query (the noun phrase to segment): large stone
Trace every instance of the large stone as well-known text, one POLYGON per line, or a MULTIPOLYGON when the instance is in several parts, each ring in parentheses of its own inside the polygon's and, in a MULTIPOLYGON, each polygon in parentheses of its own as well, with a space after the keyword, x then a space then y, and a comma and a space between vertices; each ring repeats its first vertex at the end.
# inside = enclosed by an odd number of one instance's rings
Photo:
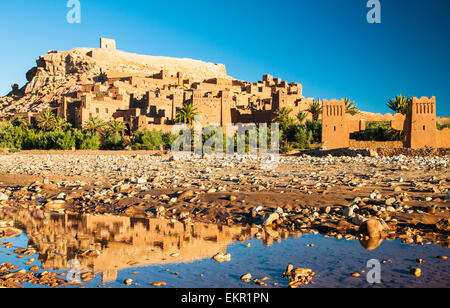
POLYGON ((0 202, 5 201, 7 201, 9 198, 6 194, 0 193, 0 202))
POLYGON ((385 224, 378 219, 376 218, 372 218, 362 223, 360 227, 360 233, 365 236, 367 236, 370 238, 381 238, 384 231, 386 231, 386 227, 385 224))
POLYGON ((262 219, 263 223, 264 226, 268 226, 272 225, 274 221, 278 220, 280 217, 278 213, 271 213, 273 214, 268 214, 264 215, 262 219))

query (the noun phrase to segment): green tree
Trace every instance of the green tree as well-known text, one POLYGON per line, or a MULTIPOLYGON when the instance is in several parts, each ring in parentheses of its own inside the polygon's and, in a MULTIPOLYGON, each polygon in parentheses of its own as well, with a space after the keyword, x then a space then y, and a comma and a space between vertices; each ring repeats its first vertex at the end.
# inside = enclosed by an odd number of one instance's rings
POLYGON ((307 117, 307 115, 304 111, 300 111, 297 115, 297 118, 300 124, 303 124, 307 117))
POLYGON ((317 121, 319 118, 322 112, 322 107, 320 103, 320 102, 313 101, 315 102, 311 103, 307 111, 312 114, 313 120, 313 121, 317 121))
POLYGON ((83 128, 85 132, 96 133, 101 135, 103 134, 106 127, 106 124, 98 117, 94 117, 88 121, 85 122, 83 128))
POLYGON ((160 150, 163 144, 163 135, 161 131, 154 130, 150 131, 146 129, 144 130, 135 132, 132 140, 131 145, 133 150, 160 150))
POLYGON ((284 130, 291 124, 293 124, 293 119, 290 118, 290 114, 292 111, 292 110, 286 107, 283 107, 275 112, 274 115, 275 116, 273 120, 274 123, 278 123, 280 125, 280 129, 283 131, 284 130))
POLYGON ((125 124, 123 122, 115 120, 112 121, 108 123, 107 131, 111 133, 112 134, 118 134, 122 136, 124 135, 126 128, 125 124))
POLYGON ((177 123, 184 123, 188 124, 192 126, 195 116, 199 114, 196 109, 193 105, 193 103, 189 103, 184 105, 181 109, 177 111, 176 115, 176 119, 177 123))
POLYGON ((408 111, 408 98, 403 96, 404 95, 398 95, 393 99, 388 101, 387 105, 390 109, 397 113, 402 113, 400 114, 406 115, 408 111))
POLYGON ((38 116, 37 120, 37 124, 38 128, 44 131, 50 131, 54 129, 55 127, 56 118, 53 112, 49 109, 47 109, 47 110, 43 112, 38 116))
POLYGON ((60 117, 56 117, 55 120, 54 125, 54 129, 57 130, 68 131, 71 129, 72 125, 65 120, 66 119, 60 117))
POLYGON ((344 99, 346 108, 346 113, 353 115, 360 113, 360 111, 357 107, 355 102, 354 101, 347 98, 344 99))
POLYGON ((15 118, 12 122, 12 123, 14 126, 23 128, 27 126, 28 126, 28 124, 26 120, 21 116, 19 116, 15 118))

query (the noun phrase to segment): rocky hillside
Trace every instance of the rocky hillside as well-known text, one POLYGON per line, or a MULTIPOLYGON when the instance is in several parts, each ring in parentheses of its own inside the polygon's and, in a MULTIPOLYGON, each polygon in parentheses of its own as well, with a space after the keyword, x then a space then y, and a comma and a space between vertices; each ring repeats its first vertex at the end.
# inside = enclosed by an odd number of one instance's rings
POLYGON ((232 78, 227 75, 225 65, 209 63, 196 60, 141 55, 129 53, 117 50, 113 50, 90 48, 77 48, 70 51, 52 51, 36 60, 37 66, 29 70, 26 74, 28 83, 20 90, 17 84, 12 84, 12 91, 5 97, 0 98, 0 114, 24 112, 37 112, 56 104, 65 95, 74 95, 80 88, 81 84, 91 82, 102 73, 112 72, 117 73, 133 73, 150 75, 158 72, 163 69, 172 74, 183 72, 185 76, 198 81, 213 78, 232 78))

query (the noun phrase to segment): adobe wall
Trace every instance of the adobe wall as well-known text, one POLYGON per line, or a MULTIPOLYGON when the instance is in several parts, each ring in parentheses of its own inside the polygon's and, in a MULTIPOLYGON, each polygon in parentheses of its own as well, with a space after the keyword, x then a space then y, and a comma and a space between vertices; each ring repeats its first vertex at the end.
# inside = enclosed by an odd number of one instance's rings
POLYGON ((340 101, 334 100, 331 101, 323 100, 323 125, 322 134, 323 146, 328 149, 334 149, 347 147, 352 144, 356 147, 365 147, 380 146, 389 148, 398 146, 398 144, 388 143, 378 145, 364 144, 360 142, 350 141, 349 135, 354 132, 366 130, 366 122, 390 122, 393 129, 399 130, 405 132, 406 140, 404 146, 414 149, 427 148, 443 148, 450 147, 450 130, 446 129, 439 131, 436 126, 437 119, 436 114, 436 97, 424 97, 420 98, 412 98, 409 102, 409 108, 406 116, 399 113, 393 115, 389 114, 384 115, 378 114, 358 114, 353 116, 346 113, 344 100, 340 101))
POLYGON ((438 131, 436 125, 436 97, 429 98, 423 97, 421 98, 412 98, 409 103, 407 118, 408 118, 407 122, 409 129, 406 133, 407 137, 406 146, 414 149, 421 148, 434 148, 438 147, 438 131))
POLYGON ((439 131, 438 129, 437 134, 437 147, 440 148, 450 148, 450 129, 446 128, 444 129, 439 131))
POLYGON ((437 117, 437 123, 442 124, 440 125, 446 124, 450 124, 450 117, 437 117))
POLYGON ((112 39, 100 38, 100 47, 101 49, 116 50, 116 43, 114 39, 112 39))
POLYGON ((381 149, 392 149, 403 148, 405 144, 401 141, 388 141, 384 142, 374 141, 357 141, 352 139, 351 138, 349 142, 349 146, 350 148, 361 149, 374 149, 372 150, 381 149))

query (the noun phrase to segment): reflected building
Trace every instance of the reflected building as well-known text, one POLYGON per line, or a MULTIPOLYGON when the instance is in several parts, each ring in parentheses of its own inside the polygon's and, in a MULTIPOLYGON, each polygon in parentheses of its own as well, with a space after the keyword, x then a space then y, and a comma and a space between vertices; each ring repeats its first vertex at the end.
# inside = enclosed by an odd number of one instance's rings
POLYGON ((227 246, 238 240, 242 241, 252 239, 257 235, 261 236, 264 244, 269 245, 275 240, 279 241, 291 235, 290 233, 280 232, 273 234, 262 232, 260 228, 229 226, 225 226, 203 223, 184 224, 167 220, 97 215, 56 214, 35 210, 31 211, 14 209, 9 212, 9 216, 14 218, 16 227, 24 229, 29 238, 29 245, 33 247, 38 251, 40 260, 44 268, 55 270, 69 270, 69 260, 77 259, 81 264, 81 271, 101 272, 104 282, 116 280, 118 271, 131 267, 161 264, 187 263, 210 258, 220 252, 226 253, 227 246), (99 256, 89 256, 88 251, 99 252, 99 256))

